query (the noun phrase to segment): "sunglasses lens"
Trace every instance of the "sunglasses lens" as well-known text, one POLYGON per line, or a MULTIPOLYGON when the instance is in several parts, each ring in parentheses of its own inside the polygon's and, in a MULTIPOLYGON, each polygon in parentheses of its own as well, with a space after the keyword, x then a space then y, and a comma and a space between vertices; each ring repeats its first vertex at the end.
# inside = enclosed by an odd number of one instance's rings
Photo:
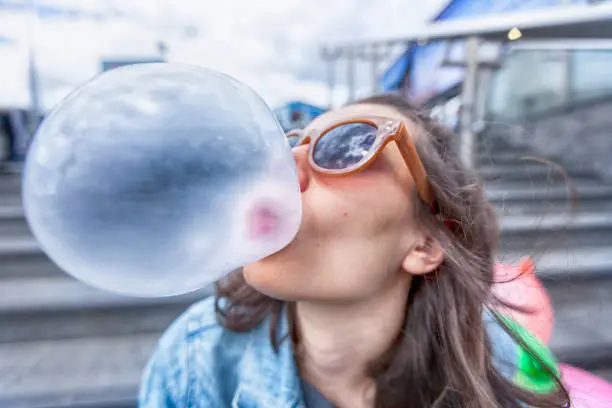
POLYGON ((289 144, 291 148, 295 147, 299 141, 299 136, 289 136, 288 139, 289 144))
POLYGON ((320 167, 324 169, 333 170, 347 169, 356 165, 364 159, 369 153, 376 139, 378 132, 377 127, 367 123, 351 123, 338 126, 328 131, 319 139, 314 147, 313 154, 314 162, 320 167))

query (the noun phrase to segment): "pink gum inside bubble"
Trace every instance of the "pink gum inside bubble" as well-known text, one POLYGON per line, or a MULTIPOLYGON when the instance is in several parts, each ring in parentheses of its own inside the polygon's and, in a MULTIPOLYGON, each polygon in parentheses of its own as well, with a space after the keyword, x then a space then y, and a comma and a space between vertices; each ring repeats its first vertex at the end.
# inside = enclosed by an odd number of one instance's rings
POLYGON ((254 205, 247 215, 247 237, 252 240, 269 239, 277 236, 280 231, 280 227, 282 223, 280 212, 278 206, 270 202, 260 202, 254 205))

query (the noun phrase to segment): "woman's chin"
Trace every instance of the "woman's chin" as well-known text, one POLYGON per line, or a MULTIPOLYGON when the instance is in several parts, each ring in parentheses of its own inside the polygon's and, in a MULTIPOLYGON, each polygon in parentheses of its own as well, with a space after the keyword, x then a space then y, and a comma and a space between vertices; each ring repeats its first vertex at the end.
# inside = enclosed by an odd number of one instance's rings
POLYGON ((250 264, 243 269, 243 275, 247 283, 257 291, 267 296, 280 300, 292 300, 291 294, 292 288, 295 284, 294 280, 287 273, 277 268, 268 260, 264 259, 255 263, 250 264))

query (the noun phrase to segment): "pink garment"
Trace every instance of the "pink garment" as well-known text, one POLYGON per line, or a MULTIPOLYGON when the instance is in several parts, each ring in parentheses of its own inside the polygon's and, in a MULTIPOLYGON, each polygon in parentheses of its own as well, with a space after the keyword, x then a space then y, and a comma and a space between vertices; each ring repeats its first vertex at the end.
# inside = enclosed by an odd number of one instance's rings
POLYGON ((514 305, 527 308, 532 312, 524 313, 510 309, 502 310, 510 315, 513 319, 526 328, 544 343, 549 343, 554 325, 554 314, 549 296, 545 288, 536 276, 534 262, 529 258, 525 258, 517 265, 499 263, 495 265, 495 284, 492 291, 500 298, 514 305))
POLYGON ((612 384, 588 372, 566 365, 560 365, 563 381, 567 388, 570 394, 572 404, 572 408, 612 408, 612 384))

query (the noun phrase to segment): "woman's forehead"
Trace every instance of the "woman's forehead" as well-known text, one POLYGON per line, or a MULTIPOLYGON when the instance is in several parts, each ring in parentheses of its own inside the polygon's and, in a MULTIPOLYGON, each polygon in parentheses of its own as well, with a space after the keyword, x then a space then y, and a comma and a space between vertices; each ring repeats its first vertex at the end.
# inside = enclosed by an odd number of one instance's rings
POLYGON ((389 106, 374 104, 356 104, 343 107, 329 111, 317 117, 305 127, 305 131, 317 130, 321 131, 339 121, 346 120, 354 118, 372 116, 380 116, 404 120, 408 125, 411 121, 394 108, 389 106))

